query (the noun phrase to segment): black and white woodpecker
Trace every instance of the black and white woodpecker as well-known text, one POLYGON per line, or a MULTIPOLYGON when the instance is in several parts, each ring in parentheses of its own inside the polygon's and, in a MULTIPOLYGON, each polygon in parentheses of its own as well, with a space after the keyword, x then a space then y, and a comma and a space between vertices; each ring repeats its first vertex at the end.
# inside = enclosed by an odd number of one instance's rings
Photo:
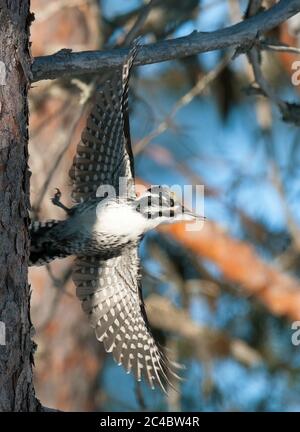
POLYGON ((170 190, 164 187, 153 187, 140 196, 136 196, 134 182, 134 161, 131 147, 128 108, 128 86, 130 70, 137 51, 137 44, 134 44, 122 68, 114 71, 106 82, 97 91, 94 104, 89 116, 70 171, 72 186, 72 197, 76 204, 69 210, 60 201, 59 191, 52 201, 67 211, 66 220, 53 220, 45 222, 33 222, 31 228, 31 246, 30 265, 42 265, 55 259, 72 255, 76 256, 73 272, 73 280, 76 286, 76 293, 95 330, 97 339, 104 343, 105 350, 112 353, 117 363, 123 365, 127 372, 132 371, 139 381, 143 376, 153 389, 156 384, 164 390, 171 377, 176 375, 170 362, 154 340, 148 322, 142 297, 138 245, 144 234, 160 224, 195 219, 195 215, 185 210, 181 203, 177 201, 170 190), (107 185, 114 188, 115 196, 98 196, 99 187, 107 185), (120 179, 126 179, 126 188, 120 188, 120 179))

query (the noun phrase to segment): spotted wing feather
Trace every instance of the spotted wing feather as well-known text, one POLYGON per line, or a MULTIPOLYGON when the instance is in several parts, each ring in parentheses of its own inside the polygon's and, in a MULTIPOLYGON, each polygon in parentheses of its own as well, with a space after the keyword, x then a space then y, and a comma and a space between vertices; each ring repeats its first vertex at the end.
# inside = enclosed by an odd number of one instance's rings
POLYGON ((77 295, 81 301, 84 311, 88 314, 91 324, 95 329, 97 339, 103 343, 106 351, 112 353, 116 362, 124 367, 128 373, 132 371, 138 380, 145 378, 153 389, 157 384, 165 391, 170 375, 174 375, 170 368, 170 363, 163 352, 156 344, 148 324, 140 287, 139 264, 136 246, 124 250, 121 255, 105 260, 95 257, 80 257, 76 259, 73 279, 77 288, 77 295))
POLYGON ((131 146, 128 107, 128 88, 130 71, 138 46, 134 44, 122 69, 116 69, 96 93, 93 107, 87 120, 87 124, 84 130, 69 174, 72 182, 72 197, 78 203, 95 197, 98 189, 101 185, 110 185, 114 187, 117 195, 121 193, 119 189, 119 181, 121 177, 126 178, 129 196, 134 196, 134 163, 131 146))

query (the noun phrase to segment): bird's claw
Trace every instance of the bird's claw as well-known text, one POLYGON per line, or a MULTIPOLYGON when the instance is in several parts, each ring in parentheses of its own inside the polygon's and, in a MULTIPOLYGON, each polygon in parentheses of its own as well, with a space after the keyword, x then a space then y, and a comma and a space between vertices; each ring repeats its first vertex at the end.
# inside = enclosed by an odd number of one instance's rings
POLYGON ((55 188, 56 192, 53 198, 51 199, 53 204, 55 205, 57 205, 55 204, 60 202, 60 200, 62 194, 60 190, 61 189, 55 188))
POLYGON ((61 189, 55 188, 56 190, 56 192, 54 196, 51 200, 53 204, 53 205, 57 206, 61 208, 68 214, 69 214, 71 209, 70 209, 67 207, 60 201, 62 194, 60 190, 61 189))

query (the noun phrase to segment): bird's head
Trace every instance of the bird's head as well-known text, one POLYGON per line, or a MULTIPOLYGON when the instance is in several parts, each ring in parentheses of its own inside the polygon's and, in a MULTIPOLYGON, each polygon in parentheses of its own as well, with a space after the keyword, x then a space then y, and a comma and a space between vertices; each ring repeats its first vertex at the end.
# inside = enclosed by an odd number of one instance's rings
POLYGON ((164 223, 174 223, 180 221, 190 221, 203 220, 203 216, 198 216, 183 206, 181 202, 176 197, 169 187, 156 186, 151 188, 135 199, 116 199, 107 198, 100 201, 97 207, 97 222, 94 228, 95 231, 111 237, 116 237, 119 242, 122 237, 124 242, 136 240, 148 231, 164 223))
POLYGON ((178 200, 170 188, 163 186, 153 186, 135 200, 134 204, 135 206, 135 210, 141 214, 147 221, 147 226, 151 229, 163 223, 173 223, 181 221, 186 221, 203 220, 203 217, 197 215, 183 206, 181 201, 178 200))

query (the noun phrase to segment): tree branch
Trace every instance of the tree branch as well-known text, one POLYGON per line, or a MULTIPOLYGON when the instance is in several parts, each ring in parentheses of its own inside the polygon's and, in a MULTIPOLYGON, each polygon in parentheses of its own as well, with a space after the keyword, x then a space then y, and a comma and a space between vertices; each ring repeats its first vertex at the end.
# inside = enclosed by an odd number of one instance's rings
MULTIPOLYGON (((266 11, 262 12, 239 23, 223 29, 211 32, 194 32, 188 36, 183 37, 170 40, 166 40, 144 46, 140 49, 135 61, 135 65, 142 65, 160 62, 175 59, 213 50, 222 49, 231 46, 236 47, 251 44, 261 34, 275 27, 300 11, 300 0, 282 0, 266 11)), ((45 79, 54 79, 60 77, 68 77, 82 74, 99 72, 112 67, 120 67, 128 53, 128 49, 115 49, 106 51, 92 51, 73 53, 63 50, 53 55, 38 57, 34 61, 32 69, 33 75, 33 81, 37 81, 45 79)))

